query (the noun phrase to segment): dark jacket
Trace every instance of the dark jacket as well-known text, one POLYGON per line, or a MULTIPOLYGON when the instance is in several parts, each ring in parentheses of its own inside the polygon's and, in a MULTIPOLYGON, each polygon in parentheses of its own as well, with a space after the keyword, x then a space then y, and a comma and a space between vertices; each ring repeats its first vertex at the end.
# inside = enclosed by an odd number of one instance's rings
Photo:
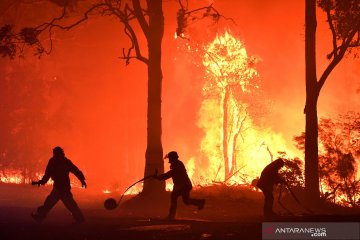
POLYGON ((45 184, 51 177, 54 182, 54 188, 58 189, 59 190, 70 190, 71 186, 70 183, 69 172, 73 173, 82 183, 85 179, 85 178, 83 174, 70 160, 63 156, 53 156, 49 161, 45 171, 45 175, 43 177, 40 181, 41 184, 45 184))
POLYGON ((281 166, 275 161, 265 167, 262 172, 259 180, 257 183, 257 187, 258 187, 263 190, 272 190, 273 186, 274 185, 280 183, 284 181, 278 172, 280 170, 281 166))
POLYGON ((167 172, 158 176, 158 179, 162 180, 166 180, 167 179, 172 178, 174 185, 174 189, 180 189, 185 188, 190 189, 192 188, 192 184, 187 174, 186 168, 185 167, 183 163, 179 160, 176 160, 171 162, 170 166, 170 170, 167 172))

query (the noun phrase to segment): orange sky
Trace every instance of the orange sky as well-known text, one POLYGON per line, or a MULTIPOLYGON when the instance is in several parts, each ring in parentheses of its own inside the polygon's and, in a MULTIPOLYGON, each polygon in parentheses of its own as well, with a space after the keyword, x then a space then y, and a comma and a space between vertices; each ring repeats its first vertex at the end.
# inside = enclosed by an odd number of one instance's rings
MULTIPOLYGON (((128 185, 142 177, 146 144, 146 66, 133 60, 127 67, 120 57, 127 41, 118 22, 114 19, 98 18, 89 21, 70 33, 55 35, 53 55, 43 57, 39 60, 30 57, 32 61, 39 61, 40 68, 48 80, 59 81, 66 89, 59 89, 54 98, 53 108, 56 108, 56 95, 61 102, 62 96, 69 95, 71 100, 66 111, 71 117, 71 128, 62 132, 56 131, 49 133, 49 142, 52 146, 59 145, 63 146, 67 155, 87 174, 90 186, 96 182, 100 182, 101 187, 117 183, 128 185)), ((257 56, 262 60, 257 67, 264 85, 264 91, 273 103, 273 108, 267 120, 268 126, 281 135, 291 144, 293 136, 304 131, 304 119, 303 110, 305 98, 304 31, 304 1, 275 0, 271 1, 257 0, 217 0, 214 7, 225 16, 233 18, 236 25, 222 19, 218 26, 210 26, 206 29, 197 29, 201 36, 195 34, 193 39, 203 39, 226 25, 230 26, 233 32, 239 34, 245 43, 248 54, 257 56)), ((199 146, 203 132, 197 125, 198 113, 201 101, 201 74, 183 52, 176 48, 177 43, 173 36, 176 26, 176 7, 172 1, 164 1, 165 33, 163 40, 163 145, 164 151, 177 150, 184 161, 198 154, 199 146)), ((336 68, 327 81, 321 93, 318 107, 320 116, 332 116, 345 111, 359 109, 359 88, 360 60, 347 57, 336 68)), ((317 37, 318 74, 322 72, 327 63, 325 56, 330 46, 330 40, 324 20, 320 15, 317 37)), ((196 32, 196 26, 192 26, 192 32, 196 32)))

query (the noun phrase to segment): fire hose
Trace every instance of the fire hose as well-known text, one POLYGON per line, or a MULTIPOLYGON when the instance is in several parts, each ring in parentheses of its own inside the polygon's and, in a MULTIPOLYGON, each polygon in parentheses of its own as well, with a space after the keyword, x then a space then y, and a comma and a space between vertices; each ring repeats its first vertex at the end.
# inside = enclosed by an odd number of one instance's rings
POLYGON ((283 184, 281 184, 280 187, 278 198, 278 204, 289 214, 293 216, 294 214, 287 208, 281 203, 281 198, 282 194, 283 184))
POLYGON ((282 189, 283 185, 285 185, 288 190, 289 191, 291 195, 298 204, 300 206, 309 213, 312 214, 314 214, 314 212, 308 208, 303 205, 299 200, 290 187, 287 183, 286 183, 282 184, 281 183, 279 196, 278 198, 278 201, 279 205, 283 207, 289 214, 294 215, 293 213, 282 204, 280 200, 281 198, 282 193, 282 189))
POLYGON ((109 198, 104 201, 104 207, 108 210, 112 210, 118 207, 121 201, 125 195, 127 191, 135 185, 148 179, 153 178, 157 176, 157 170, 155 170, 155 174, 148 176, 145 177, 137 181, 129 186, 123 193, 118 201, 117 201, 113 198, 109 198))

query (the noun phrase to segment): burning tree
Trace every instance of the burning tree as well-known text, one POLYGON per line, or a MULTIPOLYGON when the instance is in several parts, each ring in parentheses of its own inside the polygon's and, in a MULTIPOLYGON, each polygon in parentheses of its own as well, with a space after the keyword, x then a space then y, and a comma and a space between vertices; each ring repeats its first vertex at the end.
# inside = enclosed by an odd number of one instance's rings
POLYGON ((325 198, 333 199, 335 201, 341 199, 345 203, 354 207, 359 205, 360 195, 360 180, 358 174, 357 161, 359 160, 360 152, 360 113, 349 112, 344 115, 340 115, 337 119, 333 120, 329 118, 322 118, 319 124, 320 154, 319 158, 320 168, 319 176, 320 175, 321 190, 325 198))
POLYGON ((255 68, 255 65, 258 60, 254 57, 248 57, 244 44, 238 39, 233 36, 226 30, 224 34, 216 36, 215 40, 203 48, 205 53, 203 60, 203 64, 206 68, 205 83, 203 90, 204 96, 209 99, 213 99, 221 106, 222 124, 222 147, 222 156, 224 164, 225 181, 232 177, 238 169, 237 163, 236 154, 239 137, 243 138, 242 134, 248 127, 248 120, 250 112, 249 107, 251 105, 250 96, 254 97, 255 93, 259 91, 259 82, 258 73, 255 68))
MULTIPOLYGON (((320 188, 320 192, 324 199, 339 203, 339 202, 345 205, 349 205, 354 207, 359 205, 360 189, 359 171, 358 168, 360 153, 360 113, 349 112, 343 115, 339 115, 336 119, 326 118, 321 118, 319 124, 319 166, 320 188)), ((299 148, 303 150, 304 146, 305 135, 303 134, 294 138, 299 148)))
POLYGON ((197 126, 205 132, 200 144, 200 154, 189 159, 187 166, 192 180, 195 184, 204 185, 216 183, 231 185, 243 184, 248 185, 259 176, 263 168, 273 160, 278 152, 286 152, 291 159, 295 158, 296 154, 291 148, 280 133, 275 132, 264 119, 271 109, 271 102, 262 89, 262 82, 259 74, 255 67, 260 60, 256 57, 248 55, 244 43, 228 30, 221 30, 222 34, 218 33, 212 42, 179 41, 179 48, 187 54, 187 59, 194 65, 204 71, 201 93, 202 93, 202 100, 198 115, 197 126))

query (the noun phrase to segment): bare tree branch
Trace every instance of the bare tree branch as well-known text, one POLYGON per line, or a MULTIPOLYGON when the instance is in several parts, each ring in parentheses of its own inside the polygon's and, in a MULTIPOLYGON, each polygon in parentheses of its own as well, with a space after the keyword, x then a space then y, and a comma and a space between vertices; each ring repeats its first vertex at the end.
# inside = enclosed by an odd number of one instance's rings
MULTIPOLYGON (((50 21, 39 25, 33 28, 25 28, 18 34, 7 35, 8 42, 12 45, 5 45, 9 49, 4 52, 10 56, 7 52, 10 52, 14 55, 16 55, 15 48, 20 56, 23 53, 25 46, 29 45, 36 48, 36 54, 40 56, 44 53, 49 54, 51 53, 53 47, 52 36, 54 29, 66 30, 66 31, 70 30, 88 20, 91 14, 95 12, 102 15, 111 15, 117 17, 124 26, 124 31, 131 41, 131 46, 126 50, 128 51, 123 50, 123 55, 122 59, 126 59, 126 64, 129 64, 130 60, 131 59, 135 58, 147 64, 149 60, 142 55, 136 33, 129 22, 137 18, 142 27, 146 36, 148 27, 145 19, 146 11, 141 9, 140 4, 138 0, 133 0, 137 8, 135 12, 127 3, 123 5, 123 1, 118 1, 104 0, 104 1, 93 5, 82 14, 80 18, 77 19, 69 24, 61 24, 61 21, 67 17, 67 8, 64 6, 59 16, 54 18, 50 21), (46 49, 38 39, 38 36, 45 31, 47 31, 50 46, 46 49), (131 55, 133 51, 135 51, 135 55, 131 55)), ((3 45, 7 43, 0 43, 3 45)))
POLYGON ((357 32, 356 28, 354 28, 356 29, 351 31, 346 39, 343 39, 342 43, 339 47, 339 52, 336 58, 334 57, 323 73, 318 82, 317 86, 317 90, 319 93, 321 89, 325 82, 327 78, 330 74, 331 72, 341 60, 345 54, 353 38, 357 32))
POLYGON ((134 14, 136 17, 147 39, 149 38, 149 25, 145 19, 141 6, 139 0, 132 0, 133 5, 134 9, 134 14))
POLYGON ((126 4, 124 9, 126 10, 122 11, 119 11, 111 6, 109 6, 109 9, 112 13, 113 14, 118 17, 120 21, 124 24, 124 31, 125 33, 129 38, 131 42, 131 47, 129 47, 127 52, 125 55, 125 49, 123 49, 123 57, 120 57, 125 60, 127 65, 130 63, 130 59, 137 59, 145 63, 146 64, 148 64, 148 59, 143 56, 142 56, 138 40, 136 34, 134 30, 129 22, 134 19, 131 14, 126 14, 129 12, 135 12, 126 4), (131 56, 132 50, 135 50, 135 56, 131 56))
POLYGON ((180 7, 177 14, 177 24, 176 35, 181 38, 187 39, 184 35, 185 30, 188 25, 188 20, 191 16, 191 21, 193 22, 197 21, 210 17, 216 22, 218 22, 220 18, 223 18, 227 20, 231 20, 235 25, 235 21, 231 18, 229 18, 225 17, 218 12, 213 6, 213 3, 208 6, 199 8, 192 10, 188 11, 188 4, 186 4, 186 8, 184 5, 181 0, 178 0, 180 7), (199 16, 194 15, 201 12, 205 12, 199 16))
POLYGON ((186 0, 186 6, 184 6, 184 3, 183 5, 182 0, 178 0, 179 6, 180 4, 181 9, 185 10, 188 9, 188 0, 186 0))

